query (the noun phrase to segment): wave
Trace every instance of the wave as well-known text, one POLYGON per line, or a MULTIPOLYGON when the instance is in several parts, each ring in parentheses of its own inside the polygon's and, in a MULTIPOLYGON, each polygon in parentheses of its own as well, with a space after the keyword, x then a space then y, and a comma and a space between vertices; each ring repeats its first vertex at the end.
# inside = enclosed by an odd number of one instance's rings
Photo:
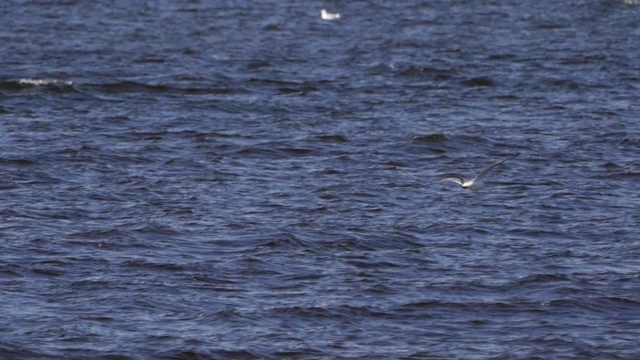
POLYGON ((34 79, 24 78, 17 81, 19 85, 28 86, 35 86, 58 85, 63 85, 72 86, 73 82, 68 80, 54 79, 34 79))
POLYGON ((73 81, 61 79, 52 79, 23 78, 15 80, 0 80, 0 90, 17 91, 22 91, 30 89, 39 88, 60 92, 73 91, 74 89, 74 85, 73 81))

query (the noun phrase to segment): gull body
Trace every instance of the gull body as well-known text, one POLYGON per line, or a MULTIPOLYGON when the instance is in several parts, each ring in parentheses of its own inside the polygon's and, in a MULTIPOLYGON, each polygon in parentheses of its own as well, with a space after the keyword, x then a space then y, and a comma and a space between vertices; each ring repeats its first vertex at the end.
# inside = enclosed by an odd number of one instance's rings
POLYGON ((519 152, 509 157, 496 162, 484 168, 475 178, 469 179, 465 179, 458 177, 452 177, 443 179, 442 181, 447 181, 456 183, 466 189, 474 191, 482 189, 484 187, 484 183, 483 178, 494 168, 502 164, 506 161, 514 157, 519 155, 519 152))
POLYGON ((342 16, 338 13, 332 13, 328 12, 326 9, 321 9, 321 18, 324 20, 334 20, 339 18, 342 16))

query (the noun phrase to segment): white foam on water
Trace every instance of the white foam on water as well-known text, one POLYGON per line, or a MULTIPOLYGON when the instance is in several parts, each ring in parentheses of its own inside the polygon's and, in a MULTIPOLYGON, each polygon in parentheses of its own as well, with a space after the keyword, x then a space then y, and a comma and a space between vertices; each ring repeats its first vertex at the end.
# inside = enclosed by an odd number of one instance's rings
POLYGON ((69 85, 67 86, 73 85, 73 82, 68 80, 52 79, 35 79, 24 78, 17 81, 21 85, 35 86, 54 85, 58 84, 65 85, 69 85))

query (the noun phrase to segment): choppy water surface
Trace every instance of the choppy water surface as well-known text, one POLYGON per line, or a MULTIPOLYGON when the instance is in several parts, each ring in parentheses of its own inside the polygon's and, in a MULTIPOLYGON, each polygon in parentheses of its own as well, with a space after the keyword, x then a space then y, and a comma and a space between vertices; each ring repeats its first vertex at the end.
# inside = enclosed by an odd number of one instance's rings
POLYGON ((9 0, 0 9, 2 68, 0 76, 0 294, 0 349, 4 358, 205 359, 239 358, 570 359, 634 359, 640 352, 640 108, 640 7, 630 1, 303 1, 64 1, 55 3, 9 0), (472 193, 439 179, 456 174, 471 176, 494 160, 517 152, 521 154, 490 175, 486 190, 472 193), (338 21, 321 20, 320 8, 342 13, 338 21))

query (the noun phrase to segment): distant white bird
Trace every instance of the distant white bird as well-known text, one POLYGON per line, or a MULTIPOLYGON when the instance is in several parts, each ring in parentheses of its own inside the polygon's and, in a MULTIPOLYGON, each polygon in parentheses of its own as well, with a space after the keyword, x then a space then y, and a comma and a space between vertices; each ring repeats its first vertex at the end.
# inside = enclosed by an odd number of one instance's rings
POLYGON ((487 173, 488 173, 494 168, 502 164, 506 161, 514 157, 519 155, 519 153, 515 154, 502 160, 496 162, 490 165, 483 169, 477 177, 470 179, 465 179, 456 177, 446 178, 440 181, 448 181, 453 182, 458 184, 464 188, 474 191, 482 189, 484 185, 483 179, 487 173))
POLYGON ((326 9, 321 9, 321 18, 324 20, 334 20, 339 18, 342 16, 338 13, 332 13, 328 12, 326 9))

